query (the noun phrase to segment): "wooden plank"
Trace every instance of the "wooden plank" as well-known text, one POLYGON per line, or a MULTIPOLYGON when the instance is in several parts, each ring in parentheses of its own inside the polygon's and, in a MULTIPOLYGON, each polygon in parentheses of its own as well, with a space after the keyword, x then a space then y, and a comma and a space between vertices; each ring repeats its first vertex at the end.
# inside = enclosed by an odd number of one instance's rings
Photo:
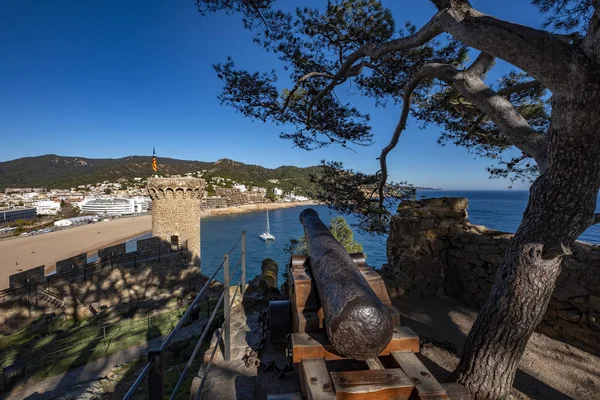
POLYGON ((321 359, 306 359, 302 360, 300 365, 301 383, 305 394, 308 400, 331 400, 336 398, 333 389, 333 384, 326 366, 324 359, 320 358, 321 359))
POLYGON ((384 399, 405 400, 409 398, 414 388, 413 383, 400 368, 396 369, 375 370, 331 372, 331 379, 335 388, 336 400, 373 400, 384 399))
POLYGON ((293 312, 292 331, 293 333, 306 332, 313 332, 318 330, 323 327, 322 322, 317 313, 313 310, 307 310, 297 311, 293 312))
POLYGON ((318 301, 316 297, 316 291, 312 287, 312 278, 304 270, 292 270, 292 278, 291 282, 296 300, 296 306, 300 309, 311 307, 317 307, 318 301))
POLYGON ((398 310, 393 306, 392 306, 387 307, 387 308, 392 317, 394 325, 395 329, 396 328, 400 327, 401 323, 400 324, 401 319, 400 318, 400 314, 398 310))
POLYGON ((412 381, 415 385, 415 399, 428 400, 437 400, 448 399, 446 392, 442 386, 433 376, 415 355, 413 352, 397 352, 395 351, 390 354, 404 372, 412 381))
MULTIPOLYGON (((293 362, 296 363, 306 358, 324 358, 327 360, 337 360, 346 358, 338 353, 329 342, 325 333, 317 332, 300 332, 292 334, 292 344, 293 362)), ((419 338, 409 327, 400 327, 395 329, 393 337, 389 344, 379 356, 385 356, 394 351, 406 351, 419 352, 419 338)))
POLYGON ((304 270, 307 257, 306 255, 291 255, 290 262, 292 269, 297 270, 304 270))
POLYGON ((383 303, 387 306, 391 306, 391 301, 387 292, 384 281, 378 273, 368 266, 358 267, 363 276, 367 281, 373 290, 383 303))

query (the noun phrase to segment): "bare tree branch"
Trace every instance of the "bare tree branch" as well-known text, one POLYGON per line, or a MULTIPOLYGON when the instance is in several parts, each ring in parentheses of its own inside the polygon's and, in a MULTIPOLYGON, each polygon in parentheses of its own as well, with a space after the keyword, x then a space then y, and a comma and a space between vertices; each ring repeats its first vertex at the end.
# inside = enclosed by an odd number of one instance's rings
POLYGON ((314 72, 310 72, 299 79, 296 83, 293 89, 289 92, 286 100, 283 106, 281 111, 284 111, 288 106, 293 96, 303 82, 313 77, 325 77, 331 79, 334 77, 330 74, 326 73, 314 72))
POLYGON ((467 72, 479 76, 481 76, 488 72, 494 64, 494 57, 486 53, 482 52, 472 64, 468 67, 467 72))
MULTIPOLYGON (((512 93, 516 93, 538 87, 541 87, 541 84, 537 81, 534 80, 518 84, 512 86, 506 87, 497 91, 498 94, 507 97, 512 93)), ((487 115, 483 112, 480 112, 466 133, 467 137, 473 134, 473 133, 479 126, 485 117, 487 115)), ((469 68, 470 72, 474 71, 469 68)), ((479 71, 475 71, 476 74, 479 71)))
MULTIPOLYGON (((567 91, 569 87, 569 81, 565 77, 570 75, 570 68, 580 57, 575 49, 568 43, 549 32, 497 19, 472 8, 467 0, 432 0, 442 14, 441 24, 444 30, 456 39, 469 46, 506 61, 525 71, 538 80, 546 87, 554 92, 567 91)), ((580 65, 584 66, 583 60, 580 65)))
POLYGON ((422 67, 417 73, 408 83, 404 89, 403 106, 400 119, 395 129, 389 144, 383 149, 379 158, 380 164, 380 182, 378 186, 379 199, 380 205, 383 205, 384 197, 384 191, 388 177, 387 158, 388 154, 395 148, 398 143, 401 133, 405 130, 408 117, 410 112, 411 98, 414 91, 420 82, 429 78, 436 78, 444 80, 451 79, 452 75, 458 72, 454 67, 446 64, 435 64, 431 63, 422 67))
POLYGON ((242 0, 242 1, 247 7, 255 12, 261 20, 265 26, 268 31, 269 26, 259 8, 254 3, 254 2, 247 0, 242 0))
POLYGON ((450 65, 433 63, 425 65, 411 80, 404 89, 403 104, 400 120, 395 129, 389 144, 383 149, 379 158, 381 174, 379 188, 379 198, 383 199, 383 193, 387 179, 387 154, 397 146, 401 133, 405 130, 407 120, 410 110, 410 100, 413 93, 419 83, 428 78, 436 78, 450 83, 465 97, 483 111, 474 124, 479 124, 483 118, 483 112, 497 124, 501 132, 518 148, 526 154, 531 155, 535 160, 541 173, 547 168, 547 139, 533 130, 526 120, 518 113, 507 99, 494 91, 482 81, 480 75, 481 67, 489 63, 489 56, 483 56, 478 66, 472 70, 460 71, 450 65))
POLYGON ((473 68, 484 71, 488 68, 492 58, 500 58, 522 69, 535 78, 552 91, 557 92, 568 89, 569 83, 564 77, 570 75, 569 64, 578 58, 570 44, 548 32, 496 19, 473 9, 466 0, 431 0, 441 10, 415 34, 389 41, 378 46, 371 44, 365 45, 348 56, 329 84, 316 96, 312 98, 307 115, 307 122, 309 126, 314 106, 335 87, 350 77, 358 74, 364 65, 356 62, 365 56, 375 60, 386 54, 421 46, 445 31, 464 44, 482 51, 481 59, 473 64, 473 68))
POLYGON ((543 86, 539 81, 533 80, 521 83, 510 86, 498 90, 498 94, 505 96, 513 93, 517 93, 522 91, 531 89, 543 86))
POLYGON ((546 137, 534 131, 525 119, 504 96, 491 89, 480 77, 466 72, 461 73, 457 73, 452 81, 453 86, 465 97, 478 107, 482 111, 497 125, 501 132, 514 146, 518 148, 524 153, 533 157, 542 173, 546 170, 548 161, 547 151, 548 145, 546 137))
POLYGON ((405 49, 414 48, 426 43, 443 32, 441 21, 443 13, 439 11, 433 18, 418 31, 412 35, 387 42, 378 47, 372 44, 365 45, 360 48, 348 56, 330 83, 319 93, 311 100, 307 115, 307 125, 310 126, 310 121, 315 104, 327 94, 332 91, 334 87, 344 82, 350 76, 355 76, 357 69, 361 69, 363 65, 359 64, 355 66, 354 63, 364 57, 369 57, 374 60, 390 52, 405 49))
POLYGON ((479 126, 485 117, 485 113, 481 112, 477 117, 467 132, 466 136, 469 136, 473 134, 473 133, 479 126))

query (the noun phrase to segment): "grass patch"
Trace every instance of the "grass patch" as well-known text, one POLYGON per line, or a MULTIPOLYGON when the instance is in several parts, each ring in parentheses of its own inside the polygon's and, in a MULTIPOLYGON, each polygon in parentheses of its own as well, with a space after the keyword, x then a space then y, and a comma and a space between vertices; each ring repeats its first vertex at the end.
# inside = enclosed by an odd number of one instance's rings
MULTIPOLYGON (((168 347, 163 356, 164 365, 165 398, 168 399, 173 391, 178 380, 200 337, 200 334, 181 342, 174 343, 168 347)), ((190 391, 192 382, 203 362, 203 356, 209 346, 210 340, 213 334, 214 330, 222 324, 222 312, 219 310, 210 328, 208 334, 190 367, 179 389, 175 398, 179 400, 186 400, 190 398, 190 391)), ((130 388, 135 381, 139 373, 145 367, 147 360, 144 356, 129 364, 131 364, 121 378, 120 382, 113 388, 111 395, 108 399, 121 399, 130 388)), ((133 398, 136 400, 144 400, 149 398, 148 393, 148 383, 147 378, 140 385, 133 398)))
MULTIPOLYGON (((22 362, 27 366, 27 376, 38 378, 45 378, 63 373, 71 369, 118 352, 133 346, 144 344, 149 340, 162 335, 167 335, 176 325, 185 311, 185 308, 173 308, 158 314, 154 314, 149 317, 129 319, 106 325, 94 323, 90 320, 78 326, 65 330, 59 329, 43 335, 36 331, 24 330, 12 336, 0 338, 0 366, 5 367, 17 361, 22 362)), ((206 317, 207 308, 213 309, 217 300, 213 299, 208 306, 206 302, 200 302, 200 318, 206 317)), ((62 321, 59 325, 64 324, 73 323, 62 321)))

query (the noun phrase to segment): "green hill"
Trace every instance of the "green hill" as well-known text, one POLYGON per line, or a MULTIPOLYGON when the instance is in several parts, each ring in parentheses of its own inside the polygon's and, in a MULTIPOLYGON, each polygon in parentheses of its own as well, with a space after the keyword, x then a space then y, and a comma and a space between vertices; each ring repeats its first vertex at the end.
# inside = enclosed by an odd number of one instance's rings
MULTIPOLYGON (((116 159, 97 159, 78 157, 68 157, 49 154, 35 157, 26 157, 0 163, 0 191, 13 187, 69 188, 81 185, 94 184, 105 181, 114 182, 123 177, 129 181, 136 177, 146 178, 152 174, 150 156, 132 156, 116 159)), ((318 172, 319 166, 301 168, 292 166, 283 166, 271 169, 256 165, 251 165, 227 159, 210 162, 158 158, 160 176, 181 175, 206 170, 202 178, 209 180, 214 175, 258 186, 271 187, 276 186, 288 191, 299 186, 302 192, 310 192, 309 174, 318 172), (279 183, 275 184, 267 182, 271 179, 279 179, 279 183)))

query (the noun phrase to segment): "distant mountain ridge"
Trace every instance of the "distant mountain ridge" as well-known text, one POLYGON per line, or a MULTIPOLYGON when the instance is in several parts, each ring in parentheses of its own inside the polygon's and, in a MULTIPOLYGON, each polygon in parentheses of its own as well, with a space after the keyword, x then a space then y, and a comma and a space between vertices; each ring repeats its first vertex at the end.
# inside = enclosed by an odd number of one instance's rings
MULTIPOLYGON (((130 181, 137 177, 147 178, 153 174, 151 166, 152 156, 131 156, 114 159, 99 159, 80 157, 72 157, 49 154, 35 157, 25 157, 0 163, 0 191, 13 187, 39 187, 63 189, 106 181, 115 182, 120 178, 125 178, 130 181)), ((316 166, 307 167, 283 166, 271 169, 256 165, 246 164, 228 159, 223 159, 213 162, 196 161, 167 158, 157 158, 160 176, 181 175, 207 170, 206 176, 220 176, 242 182, 251 182, 258 186, 275 186, 267 180, 276 179, 282 181, 277 186, 285 190, 298 186, 307 190, 310 185, 310 174, 318 171, 320 167, 316 166)))

